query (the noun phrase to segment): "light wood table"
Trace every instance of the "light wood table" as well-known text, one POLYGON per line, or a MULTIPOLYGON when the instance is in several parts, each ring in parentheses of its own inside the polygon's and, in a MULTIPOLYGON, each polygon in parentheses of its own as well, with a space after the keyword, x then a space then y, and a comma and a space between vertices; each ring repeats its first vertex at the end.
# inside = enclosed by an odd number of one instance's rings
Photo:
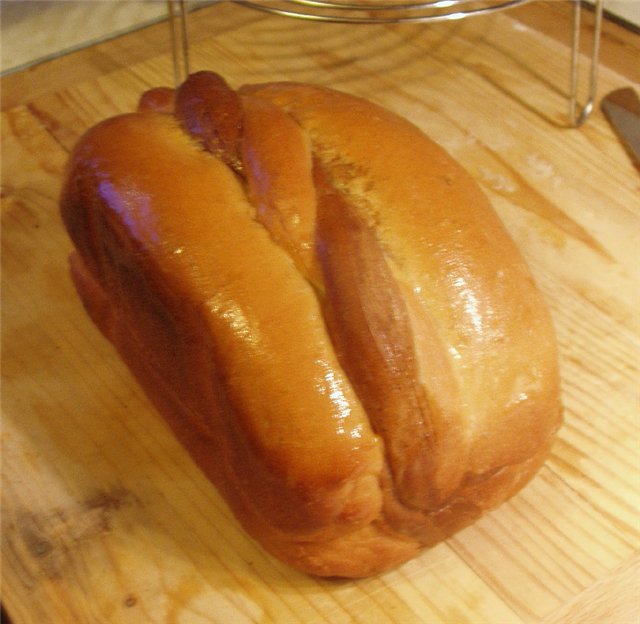
MULTIPOLYGON (((598 109, 581 129, 565 128, 570 5, 544 2, 489 16, 428 26, 346 26, 296 22, 225 4, 198 12, 192 21, 192 69, 214 69, 235 85, 284 78, 325 84, 370 98, 410 118, 456 157, 479 181, 525 255, 552 309, 560 342, 566 422, 545 468, 520 494, 470 528, 392 572, 356 583, 318 580, 298 574, 270 558, 242 532, 221 499, 169 433, 111 349, 84 314, 67 277, 68 244, 56 207, 67 153, 85 128, 106 117, 132 109, 144 88, 172 82, 169 31, 162 23, 2 79, 2 373, 3 377, 2 600, 14 624, 109 623, 392 623, 519 624, 523 622, 629 624, 639 622, 640 470, 639 391, 640 326, 640 177, 598 109)), ((640 83, 640 36, 607 21, 603 30, 599 93, 640 83)))

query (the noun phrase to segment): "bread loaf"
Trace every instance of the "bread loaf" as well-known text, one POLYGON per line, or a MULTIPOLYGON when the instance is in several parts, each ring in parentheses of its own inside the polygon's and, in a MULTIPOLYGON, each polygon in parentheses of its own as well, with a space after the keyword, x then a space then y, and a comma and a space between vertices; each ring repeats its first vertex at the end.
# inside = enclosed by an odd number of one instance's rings
POLYGON ((61 199, 61 214, 75 248, 71 260, 72 278, 90 316, 116 348, 180 440, 222 494, 245 529, 273 555, 300 570, 319 576, 363 577, 395 566, 456 532, 517 492, 542 465, 561 421, 557 352, 550 314, 518 250, 476 183, 455 161, 411 123, 367 101, 326 88, 290 83, 245 86, 234 92, 216 73, 198 72, 176 90, 153 90, 143 95, 138 111, 106 120, 88 131, 72 153, 61 199))

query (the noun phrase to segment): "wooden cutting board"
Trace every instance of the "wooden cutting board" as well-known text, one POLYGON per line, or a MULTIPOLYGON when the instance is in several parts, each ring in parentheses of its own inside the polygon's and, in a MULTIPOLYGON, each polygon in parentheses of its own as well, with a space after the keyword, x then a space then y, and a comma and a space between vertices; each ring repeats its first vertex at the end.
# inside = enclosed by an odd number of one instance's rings
MULTIPOLYGON (((197 12, 192 19, 192 68, 218 70, 233 84, 286 78, 325 84, 373 99, 413 120, 464 164, 481 184, 524 253, 552 309, 560 344, 566 421, 547 464, 523 492, 472 527, 394 571, 367 580, 342 582, 308 578, 271 559, 241 531, 224 503, 179 447, 109 346, 85 316, 66 274, 69 245, 57 214, 57 199, 67 153, 84 129, 103 118, 133 108, 142 89, 172 81, 169 33, 164 23, 3 78, 2 279, 3 470, 2 507, 3 604, 14 623, 332 623, 443 623, 498 624, 586 622, 625 624, 639 621, 640 469, 639 383, 640 335, 640 178, 598 109, 582 129, 565 128, 570 3, 541 3, 494 15, 428 26, 346 26, 296 22, 225 4, 197 12)), ((640 37, 607 21, 603 35, 600 92, 639 84, 640 37)), ((592 28, 587 14, 582 30, 592 28)))

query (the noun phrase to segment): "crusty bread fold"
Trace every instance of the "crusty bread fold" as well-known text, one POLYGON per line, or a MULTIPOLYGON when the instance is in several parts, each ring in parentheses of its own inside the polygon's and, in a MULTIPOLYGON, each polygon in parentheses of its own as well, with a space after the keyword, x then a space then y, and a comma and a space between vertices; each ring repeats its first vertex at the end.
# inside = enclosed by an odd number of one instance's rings
POLYGON ((216 74, 199 71, 177 90, 161 89, 144 93, 137 112, 109 119, 89 130, 72 153, 61 199, 62 216, 75 248, 71 261, 73 281, 92 319, 116 348, 182 443, 218 488, 247 532, 278 558, 303 571, 320 576, 362 577, 389 569, 453 534, 517 492, 543 464, 561 420, 556 344, 549 312, 518 250, 476 184, 457 163, 409 122, 367 101, 329 89, 290 83, 245 86, 235 92, 216 74))

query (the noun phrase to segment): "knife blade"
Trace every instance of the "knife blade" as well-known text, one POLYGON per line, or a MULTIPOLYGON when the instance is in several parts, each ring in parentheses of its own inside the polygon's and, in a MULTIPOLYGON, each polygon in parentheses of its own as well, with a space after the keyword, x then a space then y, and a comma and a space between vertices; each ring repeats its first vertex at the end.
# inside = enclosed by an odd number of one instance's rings
POLYGON ((605 96, 600 104, 602 110, 636 167, 640 173, 640 100, 634 89, 630 87, 626 87, 614 91, 605 96))

